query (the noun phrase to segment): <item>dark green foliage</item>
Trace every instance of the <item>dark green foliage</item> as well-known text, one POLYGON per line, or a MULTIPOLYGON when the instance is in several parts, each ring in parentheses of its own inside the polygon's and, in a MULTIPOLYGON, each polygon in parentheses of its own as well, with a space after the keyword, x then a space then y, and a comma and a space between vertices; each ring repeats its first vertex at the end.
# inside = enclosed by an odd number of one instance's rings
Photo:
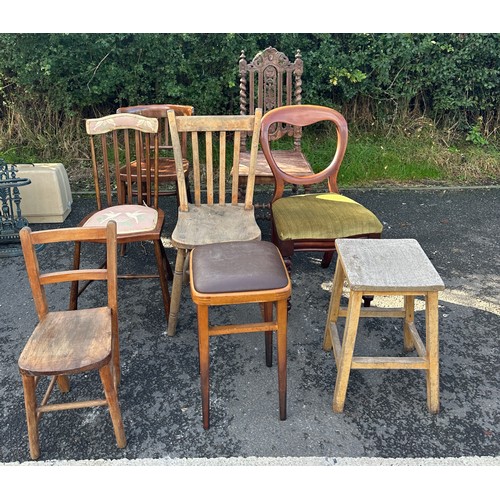
POLYGON ((150 34, 104 33, 79 33, 11 34, 0 34, 0 150, 4 155, 13 149, 44 159, 56 160, 54 150, 68 157, 82 158, 81 151, 69 151, 69 143, 75 144, 84 132, 81 119, 112 113, 119 106, 155 103, 192 104, 197 114, 239 114, 239 87, 238 60, 243 49, 248 61, 260 50, 273 45, 293 60, 297 49, 301 50, 304 66, 302 102, 331 106, 339 110, 346 116, 351 130, 363 130, 384 135, 407 130, 408 124, 424 117, 438 128, 478 146, 498 144, 496 134, 500 121, 500 34, 415 34, 209 33, 154 33, 150 34), (62 130, 65 137, 56 137, 62 130))

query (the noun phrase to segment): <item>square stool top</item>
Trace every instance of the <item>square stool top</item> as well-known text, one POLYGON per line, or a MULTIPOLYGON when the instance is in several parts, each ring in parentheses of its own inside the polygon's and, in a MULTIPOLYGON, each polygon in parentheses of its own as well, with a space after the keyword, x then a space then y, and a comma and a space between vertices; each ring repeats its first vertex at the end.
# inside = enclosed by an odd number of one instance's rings
POLYGON ((335 245, 351 290, 370 292, 420 292, 444 290, 445 286, 440 276, 417 241, 412 239, 337 239, 335 245))

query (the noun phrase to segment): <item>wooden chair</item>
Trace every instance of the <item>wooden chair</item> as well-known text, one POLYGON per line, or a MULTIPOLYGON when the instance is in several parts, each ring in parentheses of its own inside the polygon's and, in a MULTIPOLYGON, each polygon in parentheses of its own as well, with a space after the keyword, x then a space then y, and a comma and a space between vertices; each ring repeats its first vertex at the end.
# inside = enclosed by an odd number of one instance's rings
MULTIPOLYGON (((168 109, 173 109, 176 115, 185 116, 190 116, 194 114, 194 107, 186 105, 162 104, 156 104, 152 105, 141 105, 117 108, 116 113, 133 113, 152 118, 157 118, 159 123, 159 147, 160 155, 158 161, 158 170, 159 182, 161 186, 175 184, 175 190, 171 190, 167 189, 158 191, 160 196, 166 196, 175 195, 179 203, 178 195, 176 169, 173 154, 173 149, 171 144, 167 116, 168 109)), ((189 187, 189 162, 187 158, 187 139, 186 134, 183 134, 181 140, 183 159, 183 166, 187 187, 188 198, 190 199, 191 194, 189 187)), ((122 193, 126 194, 127 176, 126 169, 123 167, 120 176, 120 181, 122 185, 122 193)), ((133 182, 137 182, 136 162, 131 162, 133 182)), ((143 160, 142 175, 144 176, 145 165, 143 160)))
POLYGON ((340 194, 337 185, 337 176, 347 147, 348 131, 347 124, 343 116, 331 108, 312 105, 293 105, 277 108, 268 112, 263 118, 261 128, 261 144, 264 155, 272 170, 276 180, 274 196, 271 203, 272 221, 272 240, 278 247, 289 269, 291 265, 291 258, 295 251, 317 251, 324 252, 322 267, 327 268, 331 261, 335 248, 335 239, 340 238, 380 238, 383 227, 381 223, 373 213, 354 200, 340 194), (272 133, 277 123, 287 123, 293 126, 304 127, 321 122, 332 123, 336 130, 337 140, 336 150, 329 165, 320 172, 306 176, 297 176, 283 170, 280 166, 270 146, 272 133), (300 195, 284 196, 285 183, 302 184, 308 186, 317 185, 327 180, 327 189, 321 187, 322 192, 300 195))
MULTIPOLYGON (((269 110, 286 105, 301 105, 303 63, 299 49, 292 63, 285 54, 272 47, 269 47, 263 51, 257 53, 251 62, 247 62, 243 50, 239 62, 240 86, 240 114, 245 115, 254 113, 255 108, 261 108, 264 114, 269 110)), ((279 149, 274 152, 276 160, 283 171, 295 176, 310 176, 313 172, 311 167, 301 150, 302 128, 284 124, 277 124, 270 132, 270 139, 276 142, 286 136, 293 137, 293 149, 279 149)), ((257 155, 255 184, 274 184, 274 176, 262 152, 257 155)), ((243 140, 242 145, 241 162, 239 170, 239 183, 242 191, 246 184, 249 170, 249 154, 246 150, 246 145, 243 140)))
POLYGON ((277 346, 279 407, 280 420, 286 420, 286 404, 287 324, 287 302, 291 292, 290 280, 284 263, 278 250, 272 243, 263 241, 239 241, 204 245, 194 248, 190 256, 190 280, 191 296, 197 307, 200 369, 202 399, 203 429, 209 429, 209 337, 228 334, 265 331, 266 365, 272 367, 272 333, 276 330, 277 346), (213 326, 209 326, 209 307, 214 306, 244 304, 259 303, 263 310, 264 321, 260 323, 251 323, 213 326), (276 310, 275 317, 272 309, 276 310))
POLYGON ((126 442, 117 393, 120 374, 117 304, 117 231, 115 221, 110 221, 105 228, 68 228, 33 232, 27 226, 20 231, 20 238, 30 284, 39 321, 21 354, 18 362, 23 384, 30 451, 31 458, 35 460, 40 456, 38 421, 45 412, 107 405, 109 409, 118 447, 123 448, 126 442), (87 269, 41 273, 35 246, 77 241, 106 242, 107 268, 87 269), (46 291, 46 285, 71 281, 77 279, 107 280, 107 306, 88 309, 64 311, 49 309, 46 291), (48 404, 48 400, 57 381, 62 392, 69 391, 68 375, 91 371, 98 369, 106 399, 48 404), (41 377, 52 377, 41 403, 37 403, 36 389, 41 377))
POLYGON ((177 252, 172 291, 172 300, 168 325, 168 335, 173 336, 175 333, 180 305, 184 269, 187 252, 200 245, 223 242, 261 240, 261 231, 255 220, 253 202, 253 194, 255 175, 255 164, 262 111, 258 108, 252 116, 176 116, 173 110, 168 110, 168 116, 177 170, 180 200, 177 223, 171 237, 171 241, 177 252), (245 132, 251 136, 251 146, 250 167, 245 202, 238 203, 238 175, 234 176, 229 184, 229 175, 228 156, 232 156, 233 170, 238 171, 241 135, 245 132), (192 134, 194 203, 188 203, 186 187, 182 167, 182 152, 179 134, 185 133, 192 134), (205 144, 205 157, 202 165, 202 152, 200 146, 200 138, 205 144), (225 186, 230 186, 231 192, 228 198, 225 186), (219 165, 214 167, 214 158, 219 158, 219 165), (214 146, 218 148, 218 153, 214 154, 213 150, 214 146))
MULTIPOLYGON (((79 227, 102 227, 110 220, 116 220, 118 227, 118 243, 123 247, 130 242, 153 242, 158 274, 119 275, 118 278, 159 278, 165 314, 167 319, 170 311, 170 299, 167 278, 173 274, 161 240, 161 233, 164 222, 164 212, 158 206, 159 189, 158 160, 159 143, 158 136, 158 119, 133 114, 125 113, 86 120, 86 130, 90 137, 91 151, 97 210, 86 216, 80 223, 79 227), (137 183, 132 164, 134 160, 144 165, 146 183, 137 183), (126 174, 125 193, 121 182, 115 183, 125 169, 126 174), (148 153, 152 147, 154 152, 152 156, 148 153), (118 189, 114 190, 115 184, 118 189)), ((79 296, 90 283, 86 282, 79 290, 79 282, 72 282, 70 297, 70 309, 76 309, 79 296)), ((80 265, 81 242, 75 242, 74 269, 78 269, 80 265)))

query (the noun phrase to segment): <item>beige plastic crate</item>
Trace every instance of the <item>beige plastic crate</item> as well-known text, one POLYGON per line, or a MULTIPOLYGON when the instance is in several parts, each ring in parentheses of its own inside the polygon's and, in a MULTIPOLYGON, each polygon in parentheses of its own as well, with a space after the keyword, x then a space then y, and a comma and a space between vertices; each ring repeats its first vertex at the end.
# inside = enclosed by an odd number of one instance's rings
POLYGON ((26 218, 29 223, 42 223, 63 222, 71 211, 71 206, 73 201, 67 173, 62 163, 36 163, 32 164, 16 164, 18 171, 16 175, 19 178, 30 178, 31 184, 19 188, 21 199, 21 208, 22 216, 26 218))

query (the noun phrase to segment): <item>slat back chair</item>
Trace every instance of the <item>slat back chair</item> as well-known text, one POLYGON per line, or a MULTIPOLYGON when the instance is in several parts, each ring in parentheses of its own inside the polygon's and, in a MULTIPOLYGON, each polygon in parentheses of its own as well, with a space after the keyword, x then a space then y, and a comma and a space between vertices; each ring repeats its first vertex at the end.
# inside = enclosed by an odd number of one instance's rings
POLYGON ((23 383, 31 459, 39 458, 40 453, 38 422, 44 412, 107 405, 110 413, 118 447, 124 447, 126 442, 116 389, 120 375, 117 293, 117 228, 115 221, 110 221, 104 228, 67 228, 33 232, 27 226, 19 232, 28 276, 39 321, 21 354, 18 363, 23 383), (41 272, 35 246, 77 241, 104 242, 106 246, 107 264, 105 268, 41 272), (55 305, 49 309, 45 287, 49 285, 84 279, 107 281, 107 302, 106 306, 80 310, 54 310, 55 305), (62 392, 69 391, 68 375, 91 371, 98 369, 106 399, 49 404, 48 400, 57 381, 62 392), (41 377, 52 377, 40 405, 37 401, 36 389, 41 377))
MULTIPOLYGON (((160 155, 158 160, 159 164, 158 168, 160 185, 175 183, 176 187, 175 190, 164 189, 159 191, 159 196, 167 196, 174 195, 178 198, 177 181, 175 163, 173 156, 173 148, 170 137, 170 133, 168 124, 167 111, 171 108, 178 116, 191 116, 195 113, 193 106, 186 105, 164 104, 154 104, 152 105, 138 105, 118 108, 115 113, 130 113, 158 119, 158 127, 159 147, 160 155)), ((183 166, 186 182, 188 183, 190 166, 187 156, 187 134, 183 133, 181 137, 181 146, 183 158, 183 166)), ((123 171, 120 176, 120 180, 123 185, 123 190, 125 190, 125 172, 123 171)), ((188 185, 188 196, 190 196, 190 191, 188 185)), ((136 162, 132 164, 136 169, 136 162)), ((154 148, 152 140, 151 148, 154 148)))
MULTIPOLYGON (((242 51, 239 61, 240 87, 240 115, 253 114, 256 107, 263 109, 263 115, 268 111, 286 105, 300 105, 302 100, 302 85, 303 63, 300 50, 297 51, 293 62, 282 52, 273 47, 269 47, 262 51, 258 52, 250 62, 246 61, 245 53, 242 51)), ((302 128, 291 124, 275 123, 269 135, 271 141, 276 141, 286 136, 293 137, 293 149, 281 149, 275 152, 276 158, 283 170, 299 175, 308 175, 312 174, 311 166, 301 151, 302 128)), ((263 154, 259 152, 256 165, 256 184, 274 184, 273 174, 263 154)), ((242 192, 248 175, 248 163, 249 157, 246 151, 246 142, 242 141, 241 167, 239 171, 239 181, 242 192)))
MULTIPOLYGON (((149 241, 153 242, 158 274, 135 274, 119 275, 119 278, 159 278, 166 317, 168 317, 170 305, 170 298, 167 279, 172 273, 161 239, 161 233, 164 222, 164 211, 158 207, 159 192, 158 159, 159 144, 157 119, 134 114, 124 113, 86 120, 86 129, 89 136, 96 198, 97 210, 87 215, 78 225, 84 227, 95 227, 104 226, 108 220, 116 220, 118 227, 118 243, 122 246, 122 254, 127 243, 149 241), (137 183, 134 177, 134 161, 142 163, 145 174, 144 182, 137 183), (125 179, 124 187, 118 180, 122 174, 125 179), (151 149, 155 154, 149 155, 151 149)), ((76 281, 72 284, 70 298, 70 309, 76 309, 79 296, 90 283, 86 282, 80 290, 76 281)), ((75 242, 74 268, 78 269, 80 262, 81 242, 75 242)))
POLYGON ((199 245, 231 241, 248 241, 261 239, 261 233, 254 216, 253 195, 255 180, 255 168, 262 111, 258 107, 252 116, 176 116, 173 110, 168 111, 168 115, 176 164, 179 193, 178 221, 171 237, 172 244, 177 250, 177 254, 172 291, 172 300, 168 328, 168 335, 174 335, 178 316, 186 256, 187 252, 199 245), (239 203, 238 176, 230 178, 231 166, 233 172, 239 170, 241 143, 243 132, 251 136, 251 142, 248 185, 244 202, 239 203), (182 152, 180 139, 181 133, 187 133, 191 140, 192 153, 194 197, 193 203, 189 203, 182 167, 182 152))
POLYGON ((272 217, 272 240, 279 249, 290 271, 291 258, 295 251, 317 251, 324 252, 322 267, 328 267, 335 250, 335 239, 340 238, 380 238, 383 226, 376 216, 369 210, 354 200, 340 194, 337 183, 337 177, 347 147, 348 129, 346 119, 335 110, 324 106, 306 105, 291 105, 271 110, 263 117, 261 131, 261 144, 263 152, 274 174, 276 181, 274 194, 271 207, 272 217), (326 123, 332 126, 337 138, 336 150, 332 151, 331 161, 328 166, 318 172, 308 176, 297 176, 285 171, 278 162, 270 145, 272 131, 276 123, 288 123, 294 126, 305 127, 320 123, 326 123), (301 195, 285 196, 285 183, 294 183, 308 186, 317 185, 320 192, 301 195), (328 182, 326 192, 323 185, 324 181, 328 182))

